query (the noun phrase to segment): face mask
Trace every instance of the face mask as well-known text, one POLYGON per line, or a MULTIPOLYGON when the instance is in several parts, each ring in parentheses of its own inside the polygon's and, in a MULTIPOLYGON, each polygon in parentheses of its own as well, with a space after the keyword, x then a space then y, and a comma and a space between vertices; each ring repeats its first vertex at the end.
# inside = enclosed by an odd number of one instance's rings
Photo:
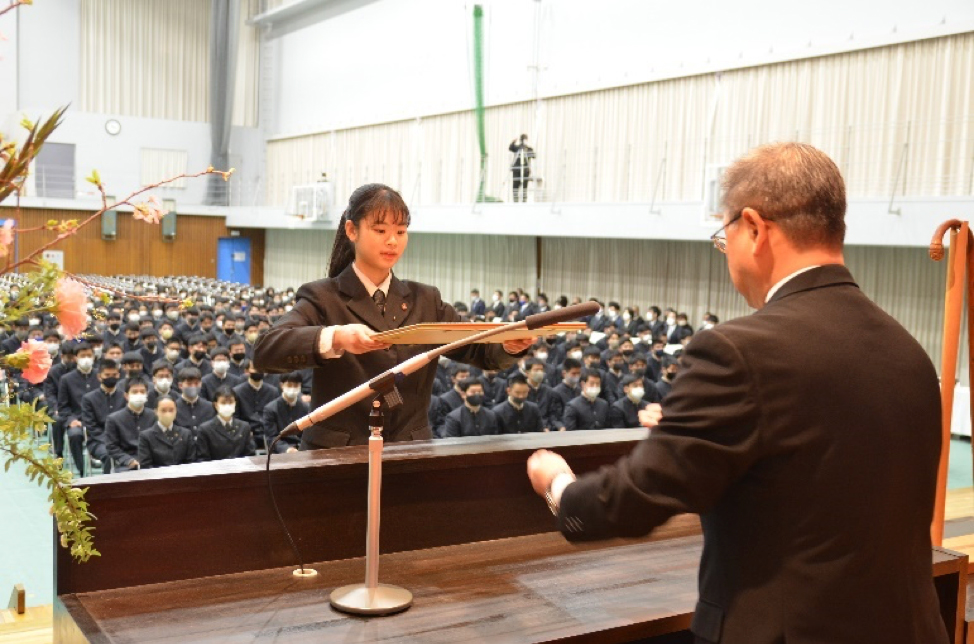
POLYGON ((103 348, 101 347, 95 347, 93 348, 94 358, 97 359, 101 359, 101 358, 103 354, 103 348))
POLYGON ((549 354, 542 352, 535 354, 535 358, 542 361, 543 362, 547 360, 549 354))
POLYGON ((15 330, 15 335, 19 340, 23 340, 27 338, 28 334, 28 330, 15 330))
POLYGON ((621 370, 622 365, 618 363, 611 363, 610 365, 610 369, 615 372, 617 372, 621 370))
POLYGON ((666 372, 666 377, 671 381, 676 378, 677 372, 666 372))
POLYGON ((580 377, 578 376, 568 376, 564 378, 565 383, 571 387, 575 387, 578 385, 580 377))
POLYGON ((181 388, 185 397, 191 400, 197 398, 199 394, 200 387, 196 386, 189 386, 181 388))
POLYGON ((174 350, 167 350, 166 355, 167 359, 171 362, 175 362, 179 359, 180 355, 180 351, 172 349, 174 350))
POLYGON ((298 397, 300 393, 300 388, 285 388, 282 392, 285 399, 291 402, 295 401, 298 397))
POLYGON ((197 323, 198 319, 199 318, 193 317, 188 317, 187 316, 186 321, 189 326, 193 326, 197 323))
POLYGON ((667 317, 667 324, 670 326, 674 326, 676 323, 676 318, 674 317, 667 317))
POLYGON ((681 326, 686 326, 687 323, 686 320, 679 320, 678 322, 677 320, 677 325, 683 327, 681 326))
POLYGON ((164 394, 168 393, 172 384, 172 380, 167 378, 161 378, 154 381, 154 385, 156 390, 160 393, 164 394))
POLYGON ((629 322, 631 319, 631 314, 630 314, 627 312, 622 315, 622 319, 627 322, 629 322))
POLYGON ((47 349, 48 353, 52 356, 56 356, 59 350, 59 345, 52 343, 47 345, 47 349))
POLYGON ((224 376, 228 372, 229 368, 229 362, 225 360, 220 360, 212 363, 213 372, 220 376, 224 376))
POLYGON ((264 374, 260 372, 257 372, 249 374, 249 378, 255 382, 261 382, 264 378, 264 374))
POLYGON ((484 400, 484 396, 481 394, 474 394, 466 396, 466 403, 472 407, 479 408, 483 404, 484 400))
POLYGON ((645 391, 642 387, 635 387, 630 389, 630 391, 628 395, 631 401, 638 404, 642 399, 644 397, 645 391))
POLYGON ((194 350, 193 353, 193 357, 196 361, 200 361, 204 359, 206 356, 206 351, 204 350, 194 350))
POLYGON ((569 352, 568 357, 578 361, 582 360, 583 355, 582 351, 578 350, 573 351, 569 352))
POLYGON ((90 357, 77 358, 77 365, 80 370, 86 372, 92 368, 94 359, 90 357))
POLYGON ((231 357, 234 361, 239 362, 246 358, 246 353, 233 353, 235 354, 231 354, 231 357))
POLYGON ((41 322, 42 321, 38 318, 30 318, 29 321, 29 325, 32 326, 40 326, 41 322))
POLYGON ((622 355, 626 356, 627 357, 631 356, 635 353, 634 349, 625 349, 621 351, 622 355))
POLYGON ((173 330, 168 328, 160 330, 159 335, 165 340, 169 340, 173 335, 173 330))
POLYGON ((168 427, 172 425, 175 419, 175 413, 169 412, 159 413, 158 418, 159 422, 164 426, 168 427))
POLYGON ((541 371, 533 371, 529 374, 529 378, 532 383, 536 385, 541 383, 543 381, 545 374, 541 371))
POLYGON ((590 400, 594 400, 599 394, 601 390, 600 386, 590 386, 585 388, 584 392, 586 397, 590 399, 590 400))
POLYGON ((518 408, 522 406, 526 402, 526 398, 520 397, 509 396, 509 400, 511 404, 518 408))
POLYGON ((129 404, 134 408, 142 408, 147 401, 147 394, 130 394, 128 400, 129 404))
POLYGON ((171 310, 166 312, 166 317, 169 319, 174 321, 178 319, 179 315, 178 311, 176 310, 171 310))
POLYGON ((254 332, 250 332, 252 333, 247 333, 245 336, 246 340, 251 343, 254 343, 258 337, 258 333, 254 332))
POLYGON ((156 319, 161 319, 162 315, 163 315, 163 311, 159 309, 154 309, 152 312, 152 317, 156 319))
POLYGON ((608 343, 608 348, 612 350, 614 350, 618 348, 619 344, 619 340, 615 339, 617 340, 609 340, 608 343))
POLYGON ((708 330, 714 328, 713 324, 709 322, 705 322, 702 326, 703 330, 708 330))
POLYGON ((113 332, 117 332, 120 328, 120 323, 114 322, 113 322, 108 325, 108 328, 113 332))
POLYGON ((662 349, 657 349, 653 351, 653 355, 658 359, 662 358, 664 354, 664 350, 662 349))
POLYGON ((128 315, 127 319, 131 322, 138 322, 139 320, 139 316, 136 312, 132 314, 128 315))
POLYGON ((292 306, 290 305, 285 306, 285 312, 289 312, 292 310, 292 306))
POLYGON ((157 341, 153 339, 147 339, 143 341, 144 346, 151 352, 155 351, 157 345, 157 341))
POLYGON ((645 375, 645 368, 637 368, 635 369, 630 370, 630 374, 637 376, 637 377, 641 377, 645 375))
POLYGON ((228 419, 234 415, 235 411, 235 404, 218 404, 217 407, 218 414, 223 418, 228 419))
POLYGON ((498 302, 500 298, 496 294, 492 296, 492 302, 496 303, 497 302, 498 302))

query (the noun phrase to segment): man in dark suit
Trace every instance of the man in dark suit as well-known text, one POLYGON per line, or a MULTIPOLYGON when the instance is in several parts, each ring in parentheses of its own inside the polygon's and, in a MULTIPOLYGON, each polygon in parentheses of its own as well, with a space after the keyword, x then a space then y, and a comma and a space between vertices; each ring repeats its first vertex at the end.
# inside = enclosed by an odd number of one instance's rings
POLYGON ((138 456, 139 436, 142 431, 151 427, 156 421, 156 414, 150 409, 145 409, 148 396, 148 383, 139 377, 126 380, 126 390, 124 394, 127 402, 126 407, 109 415, 106 421, 106 443, 108 452, 114 463, 114 471, 118 472, 139 468, 138 456))
POLYGON ((480 297, 479 289, 472 289, 470 294, 471 300, 469 310, 471 316, 484 316, 486 312, 486 304, 480 297))
POLYGON ((564 413, 564 429, 571 430, 603 429, 609 427, 609 404, 599 396, 601 388, 601 374, 595 370, 586 370, 581 376, 581 395, 571 400, 565 408, 564 413))
POLYGON ((492 299, 492 303, 491 308, 498 321, 504 317, 505 309, 506 308, 503 301, 503 293, 499 290, 493 292, 492 299))
POLYGON ((459 383, 463 398, 463 404, 449 413, 445 419, 444 426, 441 437, 480 436, 498 434, 499 430, 495 414, 489 409, 484 408, 484 396, 483 385, 480 380, 469 378, 459 383))
POLYGON ((491 408, 497 418, 499 433, 506 434, 533 432, 542 432, 544 428, 542 415, 538 405, 527 400, 529 392, 529 386, 524 376, 519 373, 514 375, 508 380, 507 399, 491 408))
MULTIPOLYGON (((678 512, 700 513, 704 534, 698 604, 690 627, 698 641, 727 644, 830 643, 942 644, 948 641, 932 580, 930 531, 941 442, 940 399, 936 371, 916 339, 861 292, 843 262, 845 190, 839 170, 827 156, 805 143, 784 143, 758 147, 726 170, 723 224, 713 240, 726 254, 731 281, 757 312, 695 335, 683 354, 683 368, 663 406, 662 421, 625 459, 576 481, 564 459, 543 450, 532 456, 527 467, 535 491, 548 494, 562 532, 572 540, 644 535, 678 512)), ((660 419, 645 413, 640 420, 649 426, 660 419)))
MULTIPOLYGON (((288 425, 309 413, 309 406, 301 400, 302 377, 298 371, 281 376, 281 396, 264 406, 261 415, 264 435, 263 439, 268 450, 273 442, 288 425)), ((300 443, 300 436, 287 436, 279 441, 274 449, 275 453, 293 452, 298 450, 300 443)))

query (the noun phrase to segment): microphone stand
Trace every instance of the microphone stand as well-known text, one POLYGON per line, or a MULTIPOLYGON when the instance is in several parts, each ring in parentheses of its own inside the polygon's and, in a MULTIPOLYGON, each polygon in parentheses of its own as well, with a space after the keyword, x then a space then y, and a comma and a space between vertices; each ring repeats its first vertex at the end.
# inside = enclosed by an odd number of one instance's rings
POLYGON ((373 400, 369 423, 370 435, 368 445, 369 478, 366 547, 366 571, 364 583, 347 585, 336 589, 330 594, 330 603, 337 610, 348 613, 368 615, 387 615, 405 610, 412 604, 413 594, 407 589, 387 584, 380 584, 378 580, 380 520, 383 436, 382 393, 373 400))

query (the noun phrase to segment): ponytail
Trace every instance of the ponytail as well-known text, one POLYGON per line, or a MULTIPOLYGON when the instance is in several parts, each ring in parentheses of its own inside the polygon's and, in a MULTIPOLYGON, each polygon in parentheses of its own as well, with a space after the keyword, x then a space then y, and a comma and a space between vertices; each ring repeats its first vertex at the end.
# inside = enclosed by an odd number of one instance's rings
POLYGON ((394 225, 410 225, 410 214, 408 208, 398 192, 383 184, 366 184, 355 190, 349 198, 349 203, 339 222, 329 264, 328 278, 334 278, 341 274, 355 259, 355 249, 345 230, 347 221, 351 221, 357 228, 363 219, 372 214, 381 220, 389 217, 394 225))

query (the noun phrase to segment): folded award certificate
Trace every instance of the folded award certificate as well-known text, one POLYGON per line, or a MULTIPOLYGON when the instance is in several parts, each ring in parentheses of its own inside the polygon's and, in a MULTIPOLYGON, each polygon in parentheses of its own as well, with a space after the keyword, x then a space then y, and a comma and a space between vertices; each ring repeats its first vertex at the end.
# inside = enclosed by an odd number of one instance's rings
MULTIPOLYGON (((374 340, 391 344, 417 344, 444 345, 488 330, 508 325, 503 323, 422 323, 384 332, 371 336, 374 340)), ((501 343, 509 340, 524 339, 586 329, 585 323, 571 322, 550 325, 532 330, 522 327, 499 333, 478 342, 481 343, 501 343)))

